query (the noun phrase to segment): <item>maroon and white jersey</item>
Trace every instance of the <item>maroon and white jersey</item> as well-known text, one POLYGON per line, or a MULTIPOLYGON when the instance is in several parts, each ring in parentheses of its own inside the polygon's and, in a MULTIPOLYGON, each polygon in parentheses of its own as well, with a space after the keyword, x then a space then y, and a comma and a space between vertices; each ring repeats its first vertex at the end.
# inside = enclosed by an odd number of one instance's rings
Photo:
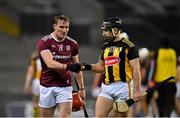
MULTIPOLYGON (((50 35, 44 36, 43 38, 39 40, 38 45, 38 49, 39 53, 44 50, 50 50, 53 56, 53 60, 54 60, 61 63, 67 64, 72 63, 72 56, 76 56, 78 53, 78 45, 76 41, 69 37, 67 37, 62 41, 58 41, 52 34, 50 35)), ((46 87, 50 87, 54 86, 61 87, 71 86, 72 84, 72 73, 69 71, 61 70, 57 71, 48 68, 41 56, 40 57, 42 66, 42 70, 40 79, 40 83, 41 85, 46 87)))

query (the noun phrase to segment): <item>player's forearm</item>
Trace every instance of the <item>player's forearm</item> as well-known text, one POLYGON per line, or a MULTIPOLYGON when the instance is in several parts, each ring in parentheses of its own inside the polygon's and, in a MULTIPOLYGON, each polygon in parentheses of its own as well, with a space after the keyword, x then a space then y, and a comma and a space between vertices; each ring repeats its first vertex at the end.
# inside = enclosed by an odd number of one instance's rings
POLYGON ((53 56, 51 52, 49 51, 51 50, 44 50, 40 52, 40 54, 41 56, 48 68, 56 70, 66 70, 67 66, 68 65, 64 64, 58 62, 54 60, 53 61, 53 56))
POLYGON ((34 78, 33 77, 32 75, 28 73, 26 76, 25 82, 24 85, 24 94, 28 94, 26 95, 30 94, 31 90, 32 83, 31 82, 33 81, 30 81, 34 78))
POLYGON ((100 66, 96 64, 91 64, 92 68, 91 70, 94 72, 99 73, 103 73, 104 71, 104 67, 100 66))
POLYGON ((27 86, 31 84, 31 82, 32 76, 28 75, 27 74, 25 81, 25 85, 27 86))
POLYGON ((26 86, 30 86, 31 84, 31 80, 33 79, 34 71, 34 67, 33 66, 29 66, 26 74, 25 83, 26 86))
POLYGON ((134 85, 134 91, 140 92, 141 86, 141 78, 140 71, 138 69, 134 69, 133 73, 134 85))
POLYGON ((51 62, 50 60, 47 64, 47 67, 51 69, 58 70, 56 69, 61 70, 66 70, 67 66, 68 65, 57 62, 53 60, 51 62))

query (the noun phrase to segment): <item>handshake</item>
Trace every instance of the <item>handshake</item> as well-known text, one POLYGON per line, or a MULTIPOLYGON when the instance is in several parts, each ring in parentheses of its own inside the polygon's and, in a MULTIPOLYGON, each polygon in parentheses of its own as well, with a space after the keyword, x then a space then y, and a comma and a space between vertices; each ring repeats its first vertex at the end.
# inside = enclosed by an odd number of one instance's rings
POLYGON ((80 71, 87 70, 91 70, 92 68, 93 67, 89 64, 84 63, 82 64, 77 63, 75 64, 67 64, 67 68, 66 69, 71 71, 77 73, 80 71))

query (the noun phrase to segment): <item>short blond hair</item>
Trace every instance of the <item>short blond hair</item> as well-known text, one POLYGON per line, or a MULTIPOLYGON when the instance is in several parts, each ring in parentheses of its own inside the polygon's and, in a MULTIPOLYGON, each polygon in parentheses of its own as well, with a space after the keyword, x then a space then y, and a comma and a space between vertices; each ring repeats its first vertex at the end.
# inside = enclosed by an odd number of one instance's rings
POLYGON ((56 24, 60 21, 63 20, 69 22, 70 22, 70 21, 69 17, 68 17, 64 15, 56 15, 58 16, 54 16, 54 24, 56 24))

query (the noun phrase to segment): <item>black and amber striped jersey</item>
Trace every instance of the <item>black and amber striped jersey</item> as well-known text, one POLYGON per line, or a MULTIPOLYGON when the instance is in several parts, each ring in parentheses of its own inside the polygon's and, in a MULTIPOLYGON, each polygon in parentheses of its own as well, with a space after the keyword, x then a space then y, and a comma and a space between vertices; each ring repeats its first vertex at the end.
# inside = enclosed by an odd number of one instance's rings
POLYGON ((138 51, 134 44, 129 40, 125 38, 121 38, 123 39, 115 42, 107 43, 103 44, 105 45, 100 49, 102 49, 101 53, 101 60, 104 61, 105 65, 105 70, 103 83, 106 84, 108 84, 119 81, 128 82, 130 82, 132 79, 132 68, 130 67, 129 60, 131 60, 139 57, 138 51))

